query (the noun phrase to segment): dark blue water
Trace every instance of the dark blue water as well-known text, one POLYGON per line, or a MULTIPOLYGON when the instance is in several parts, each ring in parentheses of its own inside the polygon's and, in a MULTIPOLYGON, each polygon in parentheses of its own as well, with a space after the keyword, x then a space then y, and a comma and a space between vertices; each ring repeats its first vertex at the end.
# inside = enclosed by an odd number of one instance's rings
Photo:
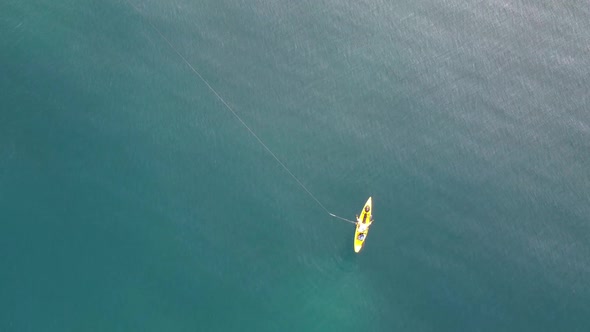
POLYGON ((590 8, 585 1, 554 2, 366 1, 80 1, 6 1, 0 4, 0 251, 0 331, 357 331, 586 331, 590 329, 590 193, 590 93, 590 8), (350 219, 372 195, 376 219, 361 255, 353 253, 354 226, 333 218, 282 168, 179 56, 177 50, 304 185, 330 211, 350 219))

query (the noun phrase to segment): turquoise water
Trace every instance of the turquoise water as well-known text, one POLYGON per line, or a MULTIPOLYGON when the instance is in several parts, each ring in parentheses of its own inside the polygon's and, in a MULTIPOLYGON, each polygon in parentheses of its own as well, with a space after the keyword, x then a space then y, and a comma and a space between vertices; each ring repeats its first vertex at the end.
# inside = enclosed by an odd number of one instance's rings
POLYGON ((588 331, 590 327, 590 204, 590 117, 590 9, 585 1, 489 2, 433 1, 221 1, 10 0, 0 3, 0 247, 2 254, 0 293, 0 331, 456 331, 588 331), (316 197, 333 213, 352 219, 369 195, 374 197, 375 222, 361 255, 352 252, 353 225, 331 218, 257 142, 158 33, 163 34, 316 197))

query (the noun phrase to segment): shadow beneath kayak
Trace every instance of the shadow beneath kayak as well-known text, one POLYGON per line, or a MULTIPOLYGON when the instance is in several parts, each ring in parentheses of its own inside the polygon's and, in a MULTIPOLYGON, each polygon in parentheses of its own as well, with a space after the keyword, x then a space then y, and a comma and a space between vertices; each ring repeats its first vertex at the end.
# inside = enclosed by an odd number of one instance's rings
POLYGON ((339 250, 335 257, 338 266, 341 271, 348 272, 356 271, 359 267, 358 264, 359 254, 355 253, 353 247, 353 243, 351 239, 343 239, 341 245, 339 245, 340 250, 339 250))

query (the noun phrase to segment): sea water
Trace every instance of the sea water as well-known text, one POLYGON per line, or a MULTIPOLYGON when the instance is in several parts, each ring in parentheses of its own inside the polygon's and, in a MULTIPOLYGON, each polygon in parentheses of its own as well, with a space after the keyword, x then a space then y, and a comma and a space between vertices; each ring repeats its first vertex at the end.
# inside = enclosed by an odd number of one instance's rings
POLYGON ((590 327, 589 163, 590 9, 586 1, 441 1, 323 0, 281 1, 204 0, 200 1, 110 0, 6 0, 0 4, 0 331, 425 331, 588 331, 590 327), (369 196, 373 196, 375 220, 361 254, 353 254, 354 226, 331 217, 260 144, 176 52, 182 55, 328 211, 352 219, 369 196))

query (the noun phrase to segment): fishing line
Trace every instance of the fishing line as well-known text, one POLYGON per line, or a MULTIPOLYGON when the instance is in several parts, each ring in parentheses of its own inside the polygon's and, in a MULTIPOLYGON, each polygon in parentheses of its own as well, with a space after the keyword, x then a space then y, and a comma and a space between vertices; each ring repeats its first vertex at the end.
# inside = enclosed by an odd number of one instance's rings
MULTIPOLYGON (((292 172, 275 154, 262 140, 243 120, 224 99, 195 68, 177 49, 161 31, 151 22, 147 21, 149 25, 153 28, 168 45, 183 61, 192 71, 208 88, 249 132, 258 142, 297 183, 327 214, 340 220, 355 224, 356 222, 336 215, 330 212, 292 172)), ((141 17, 141 10, 131 2, 127 1, 134 9, 141 17)))

